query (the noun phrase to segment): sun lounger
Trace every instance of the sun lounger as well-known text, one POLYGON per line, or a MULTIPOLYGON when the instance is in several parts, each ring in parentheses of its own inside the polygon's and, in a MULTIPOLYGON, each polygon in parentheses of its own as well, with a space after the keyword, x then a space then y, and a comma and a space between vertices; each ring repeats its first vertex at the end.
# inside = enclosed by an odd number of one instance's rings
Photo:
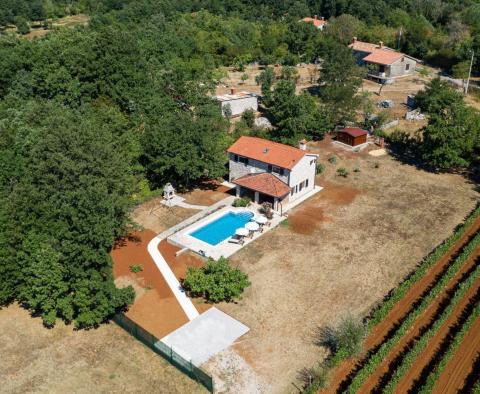
POLYGON ((244 243, 244 237, 234 234, 228 241, 230 243, 238 244, 243 245, 244 243))

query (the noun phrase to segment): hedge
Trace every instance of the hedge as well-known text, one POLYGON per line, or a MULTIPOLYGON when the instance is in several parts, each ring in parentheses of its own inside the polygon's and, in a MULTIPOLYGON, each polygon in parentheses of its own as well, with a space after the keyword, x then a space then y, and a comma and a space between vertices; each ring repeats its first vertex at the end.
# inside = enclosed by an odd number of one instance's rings
POLYGON ((455 293, 448 306, 441 315, 435 322, 432 327, 421 336, 410 350, 405 355, 402 362, 393 374, 391 379, 383 391, 383 393, 393 393, 397 385, 408 370, 410 369, 420 353, 424 350, 431 338, 435 335, 450 316, 455 308, 478 278, 480 273, 480 266, 478 266, 469 276, 467 280, 461 284, 459 288, 455 293))
POLYGON ((394 336, 382 344, 378 350, 372 355, 356 375, 348 388, 347 392, 352 393, 356 393, 363 384, 366 379, 378 366, 409 329, 414 322, 424 311, 433 300, 453 277, 454 277, 458 270, 473 252, 480 243, 480 234, 478 234, 464 249, 447 271, 441 278, 430 292, 425 296, 420 305, 409 313, 407 318, 403 322, 397 330, 394 336))

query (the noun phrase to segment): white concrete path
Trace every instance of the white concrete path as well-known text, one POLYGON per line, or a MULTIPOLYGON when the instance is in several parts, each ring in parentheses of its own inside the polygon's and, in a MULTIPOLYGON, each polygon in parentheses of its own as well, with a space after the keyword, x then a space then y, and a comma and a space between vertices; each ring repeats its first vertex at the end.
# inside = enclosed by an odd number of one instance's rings
POLYGON ((184 291, 183 291, 179 282, 158 249, 159 243, 164 239, 160 236, 157 236, 150 241, 147 248, 149 253, 163 276, 189 320, 192 320, 200 315, 199 313, 184 291))

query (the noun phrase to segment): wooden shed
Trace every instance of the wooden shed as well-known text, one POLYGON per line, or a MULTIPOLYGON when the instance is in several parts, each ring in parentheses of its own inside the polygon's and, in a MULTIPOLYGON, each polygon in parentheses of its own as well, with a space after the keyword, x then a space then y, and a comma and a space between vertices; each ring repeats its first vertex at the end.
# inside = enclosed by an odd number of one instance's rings
POLYGON ((354 127, 347 128, 341 129, 337 131, 337 141, 338 141, 351 146, 357 146, 363 144, 367 142, 367 138, 368 132, 362 129, 354 127))

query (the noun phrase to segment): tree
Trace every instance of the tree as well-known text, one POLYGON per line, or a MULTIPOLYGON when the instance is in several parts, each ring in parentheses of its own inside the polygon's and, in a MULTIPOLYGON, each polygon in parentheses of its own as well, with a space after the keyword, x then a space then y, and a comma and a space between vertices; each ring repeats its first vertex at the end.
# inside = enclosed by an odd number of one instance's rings
POLYGON ((468 108, 462 103, 460 104, 456 103, 430 115, 429 123, 423 132, 423 142, 422 147, 424 159, 433 167, 442 170, 447 170, 467 167, 475 161, 475 151, 478 154, 480 146, 480 116, 475 110, 468 108))
POLYGON ((213 302, 230 301, 239 298, 244 289, 250 285, 247 274, 243 273, 240 269, 231 267, 227 259, 221 257, 217 262, 210 258, 204 267, 199 268, 189 267, 185 278, 183 282, 183 287, 192 295, 205 297, 206 301, 213 302))
POLYGON ((22 143, 10 145, 16 168, 1 186, 0 235, 2 284, 0 291, 3 302, 16 298, 41 316, 47 325, 53 325, 57 318, 75 322, 76 327, 88 327, 98 325, 133 301, 133 288, 117 289, 113 283, 112 264, 109 253, 117 236, 123 235, 127 224, 135 182, 132 165, 135 150, 127 137, 128 129, 122 117, 114 111, 99 107, 74 111, 48 103, 21 102, 20 110, 4 112, 3 133, 22 143), (121 123, 122 134, 116 134, 121 123))
POLYGON ((22 35, 28 34, 30 31, 30 27, 27 21, 24 17, 18 16, 20 17, 16 17, 15 22, 18 32, 19 33, 22 35))
POLYGON ((255 114, 253 110, 252 109, 248 109, 244 111, 242 115, 242 119, 249 128, 251 128, 254 126, 255 120, 255 114))
POLYGON ((461 94, 455 90, 451 88, 447 82, 440 80, 440 78, 435 78, 427 85, 425 89, 417 93, 415 99, 418 106, 425 112, 434 114, 438 114, 443 110, 452 106, 461 105, 463 102, 463 98, 461 94))
POLYGON ((264 71, 263 71, 257 76, 255 78, 256 83, 261 86, 262 98, 264 103, 268 106, 270 102, 271 98, 272 89, 276 79, 274 71, 272 67, 266 67, 264 71))
POLYGON ((357 92, 362 83, 363 70, 357 66, 355 59, 348 48, 338 44, 333 44, 329 49, 321 70, 319 80, 320 86, 320 96, 332 115, 335 123, 342 123, 348 120, 352 120, 356 110, 362 101, 357 96, 357 92))
POLYGON ((285 143, 296 145, 301 138, 308 136, 317 139, 323 138, 324 132, 332 128, 331 118, 325 109, 319 105, 313 96, 306 92, 304 92, 297 96, 295 92, 295 85, 293 81, 284 80, 280 80, 275 89, 272 96, 272 103, 270 107, 270 111, 274 119, 276 129, 272 131, 275 138, 285 143))
POLYGON ((463 85, 465 85, 465 81, 468 77, 469 75, 470 65, 470 61, 466 60, 468 61, 463 61, 456 64, 452 67, 452 71, 453 77, 458 79, 462 79, 463 85))

